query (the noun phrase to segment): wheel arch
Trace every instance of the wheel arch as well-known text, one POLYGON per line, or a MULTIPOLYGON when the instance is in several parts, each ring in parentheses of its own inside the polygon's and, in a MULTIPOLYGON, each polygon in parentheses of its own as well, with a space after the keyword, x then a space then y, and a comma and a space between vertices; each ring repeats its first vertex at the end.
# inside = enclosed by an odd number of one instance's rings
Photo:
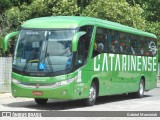
POLYGON ((96 76, 95 78, 93 78, 91 83, 91 85, 93 81, 94 82, 96 86, 97 94, 98 97, 99 93, 99 87, 100 89, 99 84, 100 86, 99 80, 96 76))
POLYGON ((144 74, 142 77, 141 75, 141 80, 143 80, 144 84, 144 89, 146 85, 146 80, 144 74))

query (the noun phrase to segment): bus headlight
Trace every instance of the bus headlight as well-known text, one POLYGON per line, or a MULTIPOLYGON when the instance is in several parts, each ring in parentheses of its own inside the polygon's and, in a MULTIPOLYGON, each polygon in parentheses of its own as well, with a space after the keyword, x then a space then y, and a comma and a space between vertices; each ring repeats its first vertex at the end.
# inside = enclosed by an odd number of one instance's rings
POLYGON ((55 83, 55 87, 57 87, 61 86, 66 85, 72 82, 77 78, 75 77, 73 78, 72 78, 58 82, 55 83))
MULTIPOLYGON (((71 83, 72 82, 76 79, 77 79, 77 76, 66 80, 65 80, 57 82, 56 82, 52 84, 44 85, 46 84, 40 84, 40 86, 38 87, 43 88, 53 88, 66 85, 71 83)), ((13 78, 12 77, 12 82, 16 84, 18 84, 24 87, 28 87, 35 88, 35 83, 24 83, 20 81, 13 78)))
POLYGON ((12 82, 16 84, 20 84, 20 81, 16 80, 17 79, 12 78, 12 82))

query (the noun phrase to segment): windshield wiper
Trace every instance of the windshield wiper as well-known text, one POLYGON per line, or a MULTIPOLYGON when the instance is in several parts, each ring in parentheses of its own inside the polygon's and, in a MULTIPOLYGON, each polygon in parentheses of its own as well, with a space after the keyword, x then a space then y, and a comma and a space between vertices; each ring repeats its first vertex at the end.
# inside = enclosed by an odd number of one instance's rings
POLYGON ((24 67, 23 71, 25 72, 27 68, 29 62, 30 63, 36 63, 40 61, 37 59, 31 59, 35 54, 36 53, 34 49, 33 51, 29 56, 24 67))

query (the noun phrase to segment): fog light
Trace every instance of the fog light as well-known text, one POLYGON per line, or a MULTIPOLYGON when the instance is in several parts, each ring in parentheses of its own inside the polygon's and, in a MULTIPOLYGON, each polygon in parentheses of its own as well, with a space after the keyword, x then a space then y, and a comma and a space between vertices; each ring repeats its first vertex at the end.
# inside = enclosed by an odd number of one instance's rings
POLYGON ((16 84, 20 84, 20 81, 13 78, 12 77, 12 82, 16 84))
POLYGON ((62 92, 62 95, 65 95, 67 92, 67 90, 66 90, 62 92))

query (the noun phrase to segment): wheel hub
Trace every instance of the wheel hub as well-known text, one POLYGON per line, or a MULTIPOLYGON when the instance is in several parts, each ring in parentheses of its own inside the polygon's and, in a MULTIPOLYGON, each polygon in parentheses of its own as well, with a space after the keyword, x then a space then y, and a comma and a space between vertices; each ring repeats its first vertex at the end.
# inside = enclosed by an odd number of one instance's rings
POLYGON ((89 97, 90 101, 94 101, 96 97, 96 92, 95 88, 91 87, 90 89, 90 93, 89 97))
POLYGON ((140 91, 139 91, 142 96, 144 90, 143 83, 141 83, 140 86, 140 91))

